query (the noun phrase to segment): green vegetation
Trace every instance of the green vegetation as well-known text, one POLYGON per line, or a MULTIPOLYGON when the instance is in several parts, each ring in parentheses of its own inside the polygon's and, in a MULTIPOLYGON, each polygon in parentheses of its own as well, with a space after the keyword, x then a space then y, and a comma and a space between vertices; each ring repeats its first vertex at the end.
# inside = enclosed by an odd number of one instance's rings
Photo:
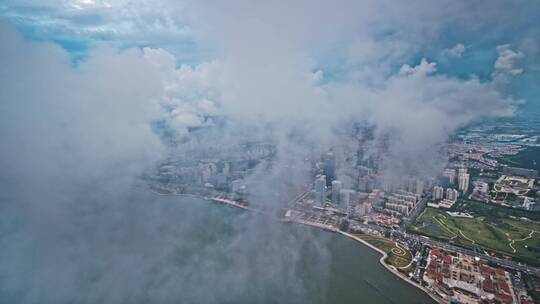
POLYGON ((411 253, 401 245, 398 245, 394 242, 385 238, 381 237, 363 234, 355 234, 359 237, 381 250, 387 253, 388 257, 386 258, 385 262, 398 268, 403 268, 410 264, 413 258, 411 253))
POLYGON ((527 147, 527 148, 515 155, 507 156, 497 159, 500 163, 509 165, 509 166, 525 168, 530 169, 540 170, 540 147, 527 147))
POLYGON ((466 212, 474 216, 474 218, 452 217, 443 210, 428 208, 421 214, 409 231, 467 247, 485 249, 503 254, 512 256, 516 259, 536 266, 540 265, 540 222, 509 216, 508 212, 503 212, 512 209, 466 201, 460 203, 454 211, 466 212))
POLYGON ((487 218, 492 221, 496 221, 500 218, 506 218, 510 217, 519 218, 527 218, 534 221, 540 221, 540 213, 535 212, 492 204, 488 204, 469 200, 459 200, 453 207, 450 211, 466 212, 476 217, 483 217, 487 218))

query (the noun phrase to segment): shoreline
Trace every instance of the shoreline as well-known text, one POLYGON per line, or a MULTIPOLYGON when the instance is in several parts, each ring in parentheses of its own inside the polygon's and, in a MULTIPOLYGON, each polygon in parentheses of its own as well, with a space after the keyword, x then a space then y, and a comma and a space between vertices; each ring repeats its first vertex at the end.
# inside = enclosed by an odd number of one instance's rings
POLYGON ((349 233, 338 230, 338 234, 339 233, 356 241, 361 243, 374 250, 382 255, 380 259, 379 258, 379 263, 385 268, 400 279, 421 290, 425 293, 437 303, 443 304, 447 303, 441 300, 443 299, 438 298, 434 295, 426 288, 415 282, 407 278, 397 270, 397 268, 386 263, 385 261, 388 256, 388 254, 364 240, 349 233))
POLYGON ((445 304, 448 302, 443 301, 443 299, 437 297, 433 294, 426 288, 415 282, 410 280, 400 273, 395 267, 388 264, 385 261, 388 256, 388 254, 366 241, 354 235, 340 230, 331 226, 319 225, 304 221, 290 220, 285 221, 308 226, 325 230, 331 232, 337 233, 356 241, 381 254, 379 262, 385 269, 389 271, 403 281, 419 289, 429 296, 433 300, 437 303, 441 304, 445 304))
MULTIPOLYGON (((309 226, 309 227, 316 228, 331 232, 337 233, 343 236, 347 237, 364 245, 371 249, 372 249, 381 254, 379 262, 383 267, 401 280, 419 289, 429 296, 434 301, 439 304, 446 304, 446 302, 432 294, 429 290, 417 283, 410 280, 404 276, 394 267, 386 263, 385 260, 388 256, 388 254, 364 240, 352 234, 342 231, 335 227, 327 225, 313 223, 306 221, 286 219, 277 219, 284 223, 292 223, 309 226)), ((227 199, 215 198, 191 194, 165 194, 152 191, 154 193, 163 196, 183 196, 196 198, 244 210, 251 211, 267 215, 269 214, 248 207, 227 199)))

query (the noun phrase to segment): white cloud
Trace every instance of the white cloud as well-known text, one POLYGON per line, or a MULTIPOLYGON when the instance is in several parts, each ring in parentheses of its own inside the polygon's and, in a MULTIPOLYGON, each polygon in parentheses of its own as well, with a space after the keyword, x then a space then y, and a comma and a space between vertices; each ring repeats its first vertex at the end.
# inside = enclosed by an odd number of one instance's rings
POLYGON ((515 67, 518 61, 526 56, 521 52, 512 50, 510 44, 506 44, 497 46, 498 57, 494 65, 495 70, 502 72, 506 72, 513 75, 517 75, 522 73, 524 69, 515 67))
POLYGON ((459 43, 454 46, 454 47, 443 50, 443 55, 445 55, 453 57, 461 57, 465 51, 466 49, 466 48, 463 44, 459 43))
POLYGON ((319 83, 323 80, 324 76, 324 72, 322 70, 318 70, 314 72, 313 72, 312 76, 315 83, 319 83))
POLYGON ((159 49, 146 47, 143 50, 144 58, 146 59, 160 69, 164 70, 164 71, 176 69, 176 58, 170 53, 163 49, 159 49))
POLYGON ((412 74, 427 75, 433 73, 437 71, 436 67, 437 63, 433 62, 429 62, 424 58, 423 57, 421 61, 417 66, 413 67, 412 67, 407 64, 403 65, 400 69, 400 74, 412 74))
POLYGON ((523 68, 518 67, 518 63, 525 58, 525 54, 520 51, 514 51, 509 44, 506 44, 497 46, 498 57, 494 65, 494 70, 492 76, 495 82, 499 83, 503 83, 507 81, 511 78, 519 75, 523 73, 523 68))
MULTIPOLYGON (((397 73, 391 67, 399 66, 437 38, 441 30, 454 23, 475 24, 477 14, 468 14, 468 2, 446 1, 447 11, 428 1, 398 4, 372 0, 332 3, 321 1, 267 2, 197 2, 190 5, 191 22, 199 44, 220 49, 215 60, 176 67, 177 58, 164 49, 92 50, 85 61, 73 68, 68 54, 56 45, 28 42, 0 25, 0 149, 1 179, 14 181, 7 194, 20 204, 11 204, 8 212, 0 211, 0 223, 11 223, 14 214, 25 220, 15 233, 0 234, 0 276, 9 278, 9 285, 0 285, 0 291, 27 295, 28 302, 62 303, 91 298, 87 302, 122 302, 139 300, 132 292, 155 286, 146 299, 156 302, 179 292, 178 275, 167 261, 178 249, 177 236, 158 211, 150 221, 146 221, 151 206, 143 204, 134 211, 129 188, 145 166, 152 166, 164 148, 149 125, 156 121, 162 122, 179 136, 187 136, 189 128, 205 126, 216 133, 192 145, 238 145, 250 139, 272 140, 277 146, 277 159, 270 174, 251 175, 263 185, 256 202, 279 204, 287 193, 280 190, 295 183, 303 184, 307 176, 305 160, 344 142, 343 134, 353 122, 366 122, 374 127, 374 150, 389 137, 387 167, 382 169, 388 176, 414 173, 430 176, 446 163, 436 149, 457 129, 482 118, 512 115, 517 101, 500 93, 494 83, 454 78, 437 73, 437 63, 422 59, 417 66, 403 65, 397 73), (319 52, 343 55, 345 63, 336 68, 345 70, 339 79, 320 71, 319 52), (228 123, 213 125, 215 116, 219 116, 228 123), (81 290, 78 284, 90 281, 91 288, 81 290), (112 253, 87 248, 114 248, 112 253), (89 195, 88 204, 81 204, 80 197, 89 195), (32 264, 36 252, 40 252, 39 263, 32 264), (266 194, 284 195, 276 199, 266 194)), ((75 35, 85 35, 95 30, 115 41, 131 38, 142 42, 176 39, 184 6, 166 2, 119 1, 110 8, 87 8, 80 12, 62 11, 53 17, 75 35)), ((522 54, 503 47, 495 69, 510 74, 520 73, 515 64, 522 54)), ((251 237, 246 244, 258 244, 258 239, 274 245, 272 235, 257 236, 259 224, 240 229, 251 237)), ((206 272, 194 268, 191 283, 203 285, 206 272)), ((226 290, 213 290, 215 299, 236 302, 226 290)), ((233 266, 225 271, 229 278, 246 278, 245 273, 233 266)), ((295 269, 282 257, 270 263, 278 268, 295 269)), ((248 284, 235 284, 239 295, 248 284)), ((173 153, 184 152, 181 144, 173 153)))

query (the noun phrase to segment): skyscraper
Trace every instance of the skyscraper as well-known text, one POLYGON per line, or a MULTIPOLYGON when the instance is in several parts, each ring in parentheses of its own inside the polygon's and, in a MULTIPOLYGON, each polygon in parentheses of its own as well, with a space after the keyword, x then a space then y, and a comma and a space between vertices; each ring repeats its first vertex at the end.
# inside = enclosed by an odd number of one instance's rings
POLYGON ((339 196, 340 192, 342 189, 342 185, 341 181, 337 180, 333 180, 335 181, 332 181, 332 203, 334 206, 338 206, 339 204, 339 196))
POLYGON ((465 173, 461 173, 458 177, 458 184, 459 190, 463 192, 464 193, 468 191, 469 185, 469 174, 465 173))
POLYGON ((448 181, 452 184, 456 183, 455 182, 456 175, 456 171, 453 169, 445 169, 443 173, 443 176, 448 178, 448 181))
POLYGON ((433 198, 437 200, 442 199, 444 194, 444 190, 443 188, 439 186, 435 186, 433 189, 433 198))
POLYGON ((349 208, 350 202, 350 197, 352 190, 348 189, 341 189, 339 193, 339 198, 340 208, 347 209, 349 208))
POLYGON ((453 201, 456 201, 458 197, 459 193, 457 190, 451 188, 447 188, 446 193, 446 199, 453 201))
POLYGON ((326 196, 326 176, 324 175, 319 175, 315 181, 314 189, 316 193, 316 201, 320 206, 324 207, 326 196))
POLYGON ((333 153, 332 152, 328 152, 324 157, 323 166, 324 173, 328 179, 329 180, 333 180, 335 177, 336 163, 336 159, 333 153))
POLYGON ((414 193, 420 196, 423 194, 424 190, 424 181, 419 179, 417 179, 415 185, 415 191, 414 193))

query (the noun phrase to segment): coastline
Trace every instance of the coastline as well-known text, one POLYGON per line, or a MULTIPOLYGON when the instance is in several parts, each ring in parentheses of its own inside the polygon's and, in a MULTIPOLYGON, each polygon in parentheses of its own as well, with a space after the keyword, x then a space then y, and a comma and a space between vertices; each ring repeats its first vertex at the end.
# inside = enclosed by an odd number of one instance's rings
POLYGON ((443 304, 447 303, 441 300, 443 299, 438 298, 434 295, 427 289, 419 284, 410 280, 402 275, 396 268, 386 263, 385 261, 388 256, 388 254, 364 240, 349 233, 338 230, 338 234, 339 233, 354 240, 359 242, 376 251, 382 255, 379 261, 382 266, 395 275, 400 279, 412 285, 413 286, 418 288, 424 292, 437 303, 443 304))
POLYGON ((381 254, 379 262, 385 269, 389 271, 400 279, 421 290, 437 303, 442 304, 446 304, 446 302, 432 294, 429 290, 417 283, 412 281, 405 277, 394 267, 386 263, 385 261, 388 256, 388 254, 364 240, 349 233, 340 230, 334 227, 316 224, 304 221, 290 220, 286 221, 295 223, 325 230, 331 232, 337 233, 354 240, 381 254))
MULTIPOLYGON (((432 294, 429 290, 417 283, 412 281, 405 277, 394 267, 386 263, 385 260, 388 256, 388 254, 364 240, 349 233, 340 230, 335 227, 327 225, 312 223, 307 221, 286 219, 277 219, 280 221, 287 223, 293 223, 312 227, 336 233, 356 241, 381 254, 379 262, 384 268, 400 279, 421 290, 425 293, 438 304, 446 304, 446 302, 432 294)), ((237 203, 234 201, 226 199, 209 197, 192 194, 165 194, 152 191, 154 194, 165 196, 183 196, 196 198, 205 200, 220 204, 226 205, 244 210, 251 211, 268 215, 268 214, 237 203)))

